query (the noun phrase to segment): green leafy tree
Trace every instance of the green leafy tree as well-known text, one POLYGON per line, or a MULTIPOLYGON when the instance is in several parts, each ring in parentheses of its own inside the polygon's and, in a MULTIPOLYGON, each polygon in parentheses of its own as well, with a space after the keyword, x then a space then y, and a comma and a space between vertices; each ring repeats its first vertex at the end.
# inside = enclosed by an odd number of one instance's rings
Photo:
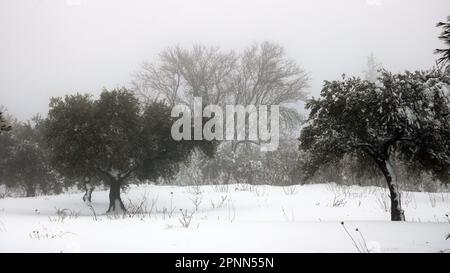
POLYGON ((5 131, 1 132, 0 130, 0 184, 6 184, 10 187, 10 183, 7 178, 8 162, 12 156, 13 151, 12 147, 16 145, 16 142, 12 135, 11 131, 5 131))
POLYGON ((92 100, 88 95, 80 95, 66 96, 65 99, 58 98, 51 101, 49 114, 46 122, 47 142, 50 147, 54 165, 61 173, 70 177, 95 177, 100 178, 110 187, 108 212, 122 211, 126 210, 120 195, 121 189, 131 178, 143 180, 173 176, 177 170, 178 163, 186 159, 189 153, 197 146, 207 151, 209 146, 205 144, 186 141, 175 141, 171 136, 171 128, 173 121, 170 115, 171 109, 162 102, 150 102, 143 108, 133 94, 125 88, 110 91, 104 90, 98 100, 92 100))
POLYGON ((310 115, 300 137, 300 149, 309 153, 307 173, 311 176, 321 165, 340 159, 348 153, 355 157, 370 157, 384 176, 389 189, 391 202, 391 220, 395 221, 406 220, 401 205, 400 194, 392 160, 398 157, 412 168, 418 168, 425 172, 429 172, 442 181, 448 181, 450 166, 450 110, 449 77, 436 69, 428 72, 407 72, 400 74, 392 74, 383 70, 379 80, 379 84, 353 77, 325 83, 318 99, 311 99, 307 104, 307 108, 311 110, 310 115))
POLYGON ((97 152, 95 145, 98 140, 94 122, 95 107, 94 102, 89 95, 75 94, 77 95, 69 95, 64 98, 52 98, 50 102, 50 111, 47 119, 42 122, 46 142, 49 148, 51 161, 52 165, 65 177, 65 181, 70 184, 76 181, 82 181, 86 192, 82 200, 91 202, 91 194, 94 187, 102 178, 96 170, 96 166, 91 163, 97 152))
POLYGON ((24 188, 27 197, 35 196, 38 189, 43 193, 60 192, 61 189, 57 174, 50 166, 48 158, 44 147, 42 147, 40 140, 40 131, 29 122, 27 123, 19 123, 15 124, 14 129, 7 133, 1 136, 0 141, 3 145, 2 151, 5 156, 0 162, 0 168, 2 171, 0 175, 7 186, 17 188, 24 188))

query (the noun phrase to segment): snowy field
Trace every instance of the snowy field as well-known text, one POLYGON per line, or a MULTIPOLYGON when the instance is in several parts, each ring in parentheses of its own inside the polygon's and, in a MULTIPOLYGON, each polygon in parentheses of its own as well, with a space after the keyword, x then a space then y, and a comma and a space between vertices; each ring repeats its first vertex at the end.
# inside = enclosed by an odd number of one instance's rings
POLYGON ((241 185, 188 187, 147 185, 132 186, 123 193, 122 198, 129 211, 126 215, 105 215, 108 205, 108 191, 94 191, 92 208, 81 201, 82 193, 71 193, 54 196, 43 196, 32 198, 10 198, 0 199, 0 252, 6 252, 359 252, 344 228, 349 232, 362 252, 441 252, 450 249, 450 240, 445 239, 450 232, 450 223, 446 214, 450 213, 450 193, 428 193, 404 192, 402 196, 407 222, 389 222, 389 200, 384 189, 375 187, 339 186, 332 184, 322 184, 291 187, 257 186, 241 185))

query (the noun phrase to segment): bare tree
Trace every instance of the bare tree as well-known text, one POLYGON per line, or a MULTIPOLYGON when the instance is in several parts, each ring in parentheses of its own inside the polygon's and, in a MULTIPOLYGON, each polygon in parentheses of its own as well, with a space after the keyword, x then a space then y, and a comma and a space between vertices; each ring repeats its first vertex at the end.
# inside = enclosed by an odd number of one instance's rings
MULTIPOLYGON (((276 44, 268 42, 264 42, 260 44, 254 44, 243 52, 240 56, 233 84, 234 95, 233 100, 233 104, 249 105, 251 104, 256 106, 263 105, 280 105, 280 125, 284 125, 286 130, 297 127, 301 121, 301 116, 292 104, 305 99, 307 94, 305 90, 308 86, 308 75, 294 60, 287 58, 283 48, 276 44)), ((236 145, 242 142, 237 142, 233 149, 237 149, 236 145)), ((244 141, 245 144, 249 141, 244 141)))
POLYGON ((207 47, 199 45, 194 45, 192 49, 185 49, 178 46, 165 49, 159 55, 159 59, 157 63, 144 62, 139 72, 135 73, 133 83, 136 93, 145 100, 156 98, 160 98, 164 99, 172 106, 178 103, 191 105, 193 97, 202 97, 203 102, 213 104, 223 104, 227 95, 231 92, 230 87, 231 75, 235 69, 236 59, 235 53, 231 51, 224 53, 220 52, 219 47, 207 47))
MULTIPOLYGON (((171 106, 182 104, 193 107, 193 97, 202 97, 202 104, 231 105, 253 105, 257 107, 261 105, 278 105, 280 114, 280 131, 282 135, 298 127, 302 120, 299 112, 295 109, 296 103, 305 99, 308 77, 295 61, 287 57, 285 52, 281 46, 268 42, 254 44, 241 52, 226 51, 219 48, 196 45, 188 49, 178 46, 165 48, 154 62, 143 62, 140 70, 135 74, 133 83, 136 94, 144 101, 150 101, 154 99, 164 99, 171 106)), ((236 180, 235 171, 240 163, 227 156, 240 150, 246 159, 257 162, 261 151, 256 149, 262 142, 247 139, 222 142, 221 147, 224 152, 217 154, 213 173, 224 173, 225 181, 229 181, 232 177, 236 180)), ((247 133, 249 133, 249 116, 247 113, 245 122, 247 133)), ((212 170, 207 166, 205 174, 212 170)))
MULTIPOLYGON (((268 42, 254 44, 239 54, 232 51, 225 52, 216 47, 210 47, 195 45, 190 49, 186 49, 179 46, 167 48, 160 53, 157 62, 144 62, 139 72, 135 73, 133 83, 135 91, 143 100, 147 100, 157 98, 166 100, 171 106, 180 103, 192 106, 193 97, 202 97, 202 103, 223 105, 227 104, 254 105, 280 105, 281 124, 292 127, 299 124, 301 117, 298 112, 292 105, 306 98, 305 88, 307 87, 308 77, 304 70, 302 70, 294 60, 287 58, 283 48, 279 45, 268 42)), ((248 141, 240 141, 233 145, 233 151, 239 143, 248 143, 248 141)))
POLYGON ((189 103, 194 96, 202 97, 203 101, 210 104, 222 104, 226 103, 247 105, 251 104, 258 105, 283 105, 305 99, 306 94, 304 90, 307 86, 307 75, 293 60, 286 58, 284 50, 281 46, 267 42, 255 44, 237 56, 234 51, 223 52, 217 47, 208 47, 195 44, 192 49, 186 49, 178 46, 165 49, 160 54, 157 62, 143 62, 141 70, 135 73, 133 83, 135 91, 144 99, 153 98, 163 98, 171 104, 180 103, 189 103))
POLYGON ((303 91, 307 86, 307 75, 297 64, 294 60, 286 58, 283 48, 279 45, 267 42, 259 44, 254 44, 240 55, 238 69, 234 82, 235 94, 235 103, 246 105, 252 104, 257 105, 283 105, 289 103, 294 103, 305 98, 307 94, 303 91))

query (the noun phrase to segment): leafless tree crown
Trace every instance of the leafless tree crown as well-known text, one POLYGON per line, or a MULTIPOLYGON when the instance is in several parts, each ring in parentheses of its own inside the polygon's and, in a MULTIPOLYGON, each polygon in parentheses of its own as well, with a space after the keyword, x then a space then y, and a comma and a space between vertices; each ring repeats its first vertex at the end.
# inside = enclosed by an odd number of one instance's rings
POLYGON ((203 103, 223 105, 227 104, 256 105, 280 105, 281 120, 290 123, 300 120, 298 112, 288 105, 305 99, 308 76, 298 65, 295 61, 288 59, 282 47, 269 42, 264 42, 259 44, 254 44, 237 55, 234 51, 224 51, 217 47, 208 47, 200 45, 194 45, 190 50, 179 46, 167 48, 161 52, 156 62, 144 62, 141 68, 134 76, 133 84, 135 91, 143 100, 164 99, 172 106, 179 103, 191 106, 193 97, 202 97, 203 103))

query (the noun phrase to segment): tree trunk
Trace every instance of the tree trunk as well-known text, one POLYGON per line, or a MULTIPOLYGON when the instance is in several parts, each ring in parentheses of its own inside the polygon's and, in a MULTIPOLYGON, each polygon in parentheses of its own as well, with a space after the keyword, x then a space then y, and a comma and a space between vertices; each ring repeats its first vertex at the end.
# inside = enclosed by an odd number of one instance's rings
POLYGON ((88 182, 86 182, 84 183, 85 193, 83 197, 83 201, 86 202, 91 203, 92 201, 92 193, 95 187, 91 184, 88 182))
POLYGON ((109 207, 107 213, 115 212, 124 212, 127 210, 126 209, 121 199, 121 198, 120 194, 122 181, 114 179, 111 179, 109 196, 109 200, 110 202, 109 207))
POLYGON ((398 188, 397 179, 393 168, 389 160, 383 160, 379 159, 381 160, 377 160, 378 165, 382 172, 386 180, 389 190, 390 194, 391 206, 391 221, 405 221, 405 217, 404 212, 401 207, 401 198, 400 193, 398 188))
POLYGON ((34 186, 32 185, 26 185, 25 188, 26 193, 26 197, 35 197, 36 195, 36 190, 34 186))

